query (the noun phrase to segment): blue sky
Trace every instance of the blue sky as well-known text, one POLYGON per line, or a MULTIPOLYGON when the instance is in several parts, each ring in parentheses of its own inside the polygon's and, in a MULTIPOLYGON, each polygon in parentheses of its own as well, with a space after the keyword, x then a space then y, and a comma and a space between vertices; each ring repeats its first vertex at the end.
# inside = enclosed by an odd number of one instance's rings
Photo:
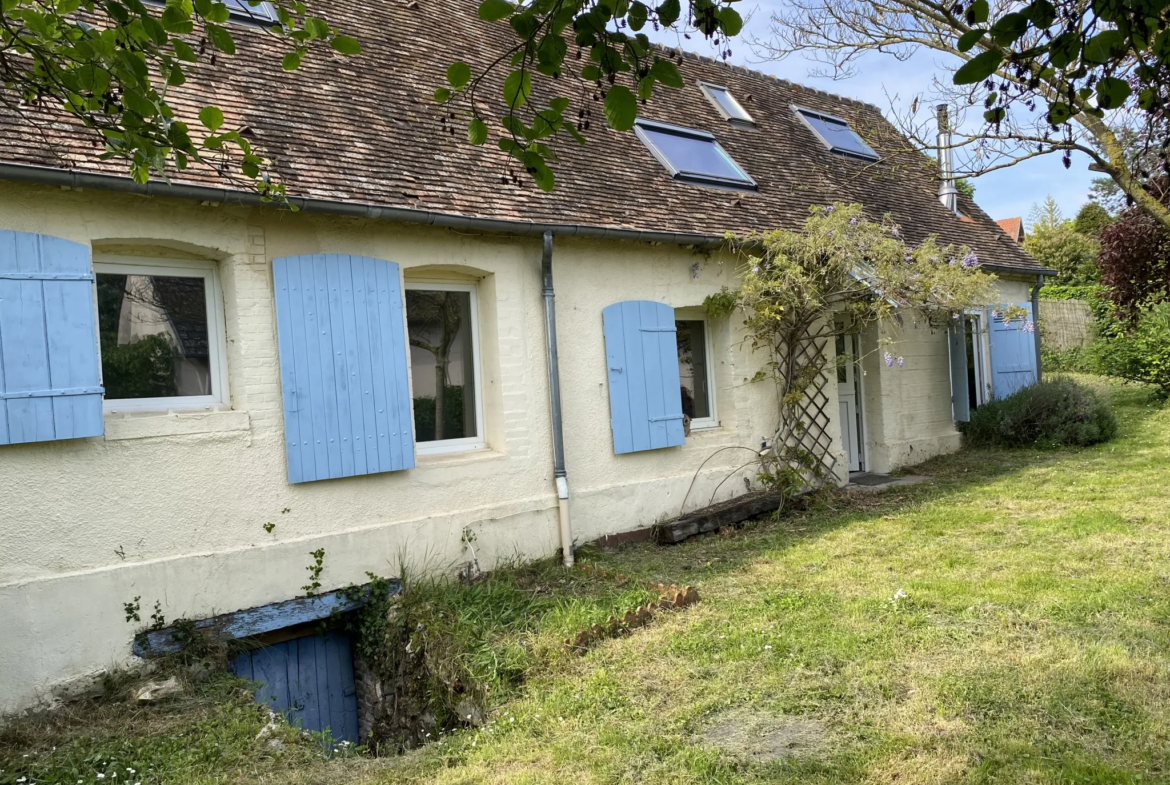
MULTIPOLYGON (((746 0, 738 9, 749 20, 740 39, 733 42, 733 63, 819 89, 869 102, 878 106, 890 118, 890 97, 897 97, 898 104, 909 103, 916 94, 928 94, 931 77, 943 70, 938 66, 939 56, 934 53, 920 52, 911 61, 900 62, 891 56, 876 53, 866 54, 855 77, 838 81, 829 78, 809 76, 816 65, 798 55, 779 62, 757 62, 746 44, 746 37, 753 33, 762 38, 768 35, 769 7, 780 2, 746 0)), ((1096 174, 1088 171, 1089 158, 1081 155, 1074 157, 1071 168, 1066 171, 1058 155, 1049 155, 1023 162, 1015 166, 987 174, 973 181, 976 187, 975 199, 982 208, 995 219, 1020 216, 1027 220, 1031 207, 1049 195, 1053 196, 1065 216, 1071 219, 1088 199, 1089 185, 1096 174)), ((689 41, 683 41, 684 47, 705 55, 713 55, 710 45, 697 34, 689 41)), ((678 43, 675 35, 659 39, 670 45, 678 43)))

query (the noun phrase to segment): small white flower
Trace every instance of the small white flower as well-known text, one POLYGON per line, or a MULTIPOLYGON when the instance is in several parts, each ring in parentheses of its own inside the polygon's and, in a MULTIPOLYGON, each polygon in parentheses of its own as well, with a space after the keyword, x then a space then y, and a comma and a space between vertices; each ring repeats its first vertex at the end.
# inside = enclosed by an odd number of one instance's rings
POLYGON ((770 645, 765 645, 764 649, 767 650, 771 650, 773 647, 770 645))
POLYGON ((515 722, 515 718, 513 717, 509 717, 509 721, 510 723, 514 723, 515 722))
POLYGON ((96 775, 97 779, 105 779, 105 774, 103 773, 99 773, 96 775))

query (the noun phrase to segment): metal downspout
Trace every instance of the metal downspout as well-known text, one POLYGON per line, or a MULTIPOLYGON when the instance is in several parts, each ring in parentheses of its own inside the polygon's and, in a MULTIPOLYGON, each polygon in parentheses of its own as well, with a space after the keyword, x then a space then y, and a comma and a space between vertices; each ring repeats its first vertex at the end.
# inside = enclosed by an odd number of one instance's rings
POLYGON ((1034 331, 1035 356, 1036 360, 1036 382, 1042 381, 1041 340, 1039 313, 1039 293, 1045 282, 1045 275, 1039 275, 1031 291, 1032 319, 1034 331))
POLYGON ((554 457, 554 474, 558 498, 560 537, 564 565, 571 568, 574 564, 573 543, 569 505, 569 495, 564 455, 562 408, 559 380, 558 351, 555 317, 555 296, 552 273, 553 231, 545 231, 543 235, 543 245, 541 266, 546 327, 546 342, 554 457))

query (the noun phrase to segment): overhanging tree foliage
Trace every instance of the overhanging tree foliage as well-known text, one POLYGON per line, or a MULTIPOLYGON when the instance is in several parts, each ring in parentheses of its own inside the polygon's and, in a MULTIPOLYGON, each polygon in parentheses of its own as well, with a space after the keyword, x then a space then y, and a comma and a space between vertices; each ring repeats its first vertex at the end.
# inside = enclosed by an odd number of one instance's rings
MULTIPOLYGON (((966 155, 958 174, 977 175, 1040 155, 1057 154, 1070 166, 1072 151, 1083 152, 1134 202, 1163 225, 1170 227, 1170 210, 1145 187, 1154 173, 1136 164, 1114 128, 1139 128, 1156 146, 1161 167, 1166 165, 1165 148, 1170 81, 1166 72, 1170 43, 1166 28, 1166 0, 993 0, 791 0, 772 16, 772 39, 754 41, 759 53, 778 59, 800 50, 823 63, 834 77, 850 76, 861 54, 874 50, 905 60, 923 48, 950 56, 950 77, 936 79, 931 98, 978 113, 983 121, 977 129, 955 134, 955 147, 966 155)), ((933 129, 917 121, 917 99, 900 119, 903 128, 921 147, 932 147, 933 129)))
MULTIPOLYGON (((141 183, 172 165, 180 171, 196 160, 207 163, 225 176, 249 180, 264 198, 284 199, 284 187, 272 177, 262 151, 255 150, 239 129, 225 127, 224 111, 212 104, 197 112, 202 128, 194 129, 178 117, 172 97, 185 84, 188 72, 199 66, 213 66, 238 50, 228 19, 258 8, 261 0, 239 0, 230 6, 219 0, 166 0, 165 5, 145 4, 139 0, 0 0, 0 105, 25 117, 28 105, 57 105, 78 118, 102 146, 101 158, 124 158, 134 179, 141 183)), ((360 43, 311 13, 301 0, 275 0, 276 23, 264 27, 287 44, 281 63, 284 70, 294 70, 315 47, 323 45, 348 56, 360 53, 360 43)))
POLYGON ((592 121, 592 106, 600 103, 606 124, 619 131, 632 129, 640 105, 651 98, 657 85, 681 89, 684 81, 676 65, 662 49, 653 46, 646 31, 674 30, 681 38, 697 34, 710 40, 722 57, 730 56, 729 40, 743 29, 742 17, 732 6, 737 0, 666 0, 654 5, 635 0, 534 0, 516 5, 504 0, 484 0, 477 9, 480 19, 508 24, 513 34, 512 44, 479 73, 461 60, 451 64, 447 72, 448 86, 437 88, 434 98, 453 112, 464 112, 469 143, 479 145, 494 137, 498 146, 521 164, 542 190, 552 190, 556 180, 550 164, 558 162, 553 140, 562 132, 583 145, 592 121), (502 96, 502 127, 492 127, 480 104, 493 74, 503 71, 502 94, 486 98, 494 106, 502 96), (535 77, 550 80, 548 105, 538 106, 533 100, 535 77))

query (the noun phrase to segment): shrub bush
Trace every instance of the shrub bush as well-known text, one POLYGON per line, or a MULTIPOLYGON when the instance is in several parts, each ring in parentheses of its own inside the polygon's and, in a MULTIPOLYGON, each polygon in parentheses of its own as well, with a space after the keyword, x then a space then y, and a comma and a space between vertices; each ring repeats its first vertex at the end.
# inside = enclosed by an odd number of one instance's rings
POLYGON ((1142 309, 1130 328, 1096 344, 1097 366, 1100 372, 1130 381, 1155 385, 1158 395, 1164 399, 1170 397, 1170 302, 1163 302, 1142 309))
POLYGON ((988 402, 972 413, 971 420, 962 427, 970 445, 1019 447, 1032 446, 1085 446, 1107 441, 1115 436, 1118 428, 1117 421, 1107 403, 1089 388, 1066 378, 1057 378, 1026 387, 1003 399, 988 402))

